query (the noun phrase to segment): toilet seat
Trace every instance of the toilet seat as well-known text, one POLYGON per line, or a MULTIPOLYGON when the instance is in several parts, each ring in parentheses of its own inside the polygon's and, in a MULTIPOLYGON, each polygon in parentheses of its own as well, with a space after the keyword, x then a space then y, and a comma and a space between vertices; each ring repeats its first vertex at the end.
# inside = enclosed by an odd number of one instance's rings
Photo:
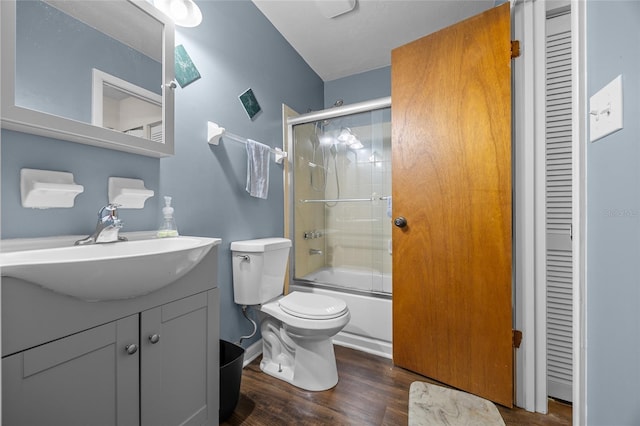
POLYGON ((300 292, 293 292, 278 300, 279 307, 286 313, 293 316, 306 319, 324 320, 336 318, 344 314, 347 309, 346 303, 342 300, 324 295, 300 292))

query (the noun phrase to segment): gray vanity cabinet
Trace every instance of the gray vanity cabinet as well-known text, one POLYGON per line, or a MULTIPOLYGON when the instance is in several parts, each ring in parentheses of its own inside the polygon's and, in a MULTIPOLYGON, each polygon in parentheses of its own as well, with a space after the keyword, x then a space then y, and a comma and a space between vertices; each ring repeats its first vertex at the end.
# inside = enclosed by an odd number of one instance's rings
POLYGON ((218 425, 219 398, 219 291, 217 283, 218 258, 218 244, 214 245, 201 261, 183 277, 162 288, 142 296, 126 299, 89 302, 57 293, 18 278, 3 276, 1 281, 2 347, 2 425, 91 426, 137 426, 218 425))
POLYGON ((3 390, 3 425, 75 425, 82 426, 94 424, 109 425, 138 425, 139 389, 138 371, 139 367, 139 350, 130 355, 124 347, 138 343, 138 314, 78 333, 4 358, 2 366, 3 390))
POLYGON ((218 288, 186 297, 4 357, 2 367, 3 425, 128 426, 218 425, 218 367, 219 363, 218 334, 218 288))
POLYGON ((218 418, 217 383, 212 383, 211 377, 217 377, 219 350, 217 324, 218 319, 214 307, 218 305, 217 298, 217 290, 188 297, 144 312, 141 316, 141 422, 142 426, 208 425, 217 424, 218 418))

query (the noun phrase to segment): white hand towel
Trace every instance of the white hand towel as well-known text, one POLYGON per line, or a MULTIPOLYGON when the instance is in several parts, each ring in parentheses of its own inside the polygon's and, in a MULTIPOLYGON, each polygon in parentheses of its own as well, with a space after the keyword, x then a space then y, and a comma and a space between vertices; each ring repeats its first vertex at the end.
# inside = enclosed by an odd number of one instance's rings
POLYGON ((266 145, 250 139, 248 139, 246 144, 247 156, 247 177, 246 190, 251 196, 259 198, 266 199, 268 194, 269 178, 270 147, 266 145))

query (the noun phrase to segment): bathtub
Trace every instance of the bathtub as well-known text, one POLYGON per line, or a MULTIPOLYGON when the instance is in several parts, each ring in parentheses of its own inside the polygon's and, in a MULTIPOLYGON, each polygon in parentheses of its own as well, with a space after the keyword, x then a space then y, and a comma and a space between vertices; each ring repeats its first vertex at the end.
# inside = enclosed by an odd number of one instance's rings
POLYGON ((315 282, 338 287, 342 287, 354 290, 361 291, 388 294, 392 294, 392 278, 390 274, 381 274, 365 269, 341 267, 337 267, 333 268, 325 267, 306 275, 301 279, 311 282, 315 282))
MULTIPOLYGON (((339 274, 341 279, 350 279, 351 283, 360 283, 365 287, 360 290, 371 291, 371 273, 366 273, 357 270, 351 271, 345 268, 337 268, 337 270, 331 271, 323 269, 305 277, 305 281, 294 281, 290 286, 290 291, 297 291, 321 294, 330 296, 344 300, 347 304, 351 314, 351 319, 349 323, 333 340, 335 344, 351 348, 387 358, 392 358, 392 303, 390 294, 386 295, 347 292, 336 289, 321 288, 313 286, 313 282, 326 283, 330 280, 320 282, 320 278, 333 277, 339 274), (316 279, 312 280, 309 276, 317 274, 316 279)), ((349 288, 354 288, 355 284, 350 284, 349 288)), ((383 282, 379 288, 383 288, 383 282)), ((390 291, 390 281, 388 285, 390 291)))

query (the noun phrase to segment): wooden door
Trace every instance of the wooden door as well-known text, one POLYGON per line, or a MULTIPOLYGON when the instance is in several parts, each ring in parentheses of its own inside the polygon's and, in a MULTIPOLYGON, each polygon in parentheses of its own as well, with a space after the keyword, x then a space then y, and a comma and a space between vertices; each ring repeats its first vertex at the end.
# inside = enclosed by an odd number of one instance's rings
POLYGON ((406 217, 406 226, 398 222, 393 231, 393 358, 395 364, 439 381, 507 406, 513 403, 512 287, 511 43, 509 2, 397 49, 392 51, 392 106, 393 176, 392 189, 394 218, 406 217))

